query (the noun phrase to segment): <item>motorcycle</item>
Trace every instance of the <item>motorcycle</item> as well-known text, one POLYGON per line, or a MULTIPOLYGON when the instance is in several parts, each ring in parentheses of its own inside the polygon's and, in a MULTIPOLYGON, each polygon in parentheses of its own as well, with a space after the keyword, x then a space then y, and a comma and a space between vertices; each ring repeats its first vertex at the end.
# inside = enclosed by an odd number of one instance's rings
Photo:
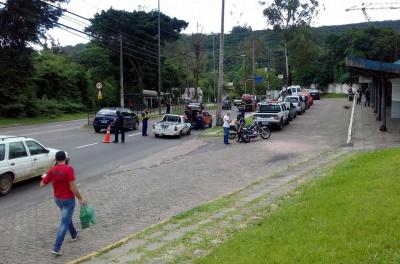
POLYGON ((243 142, 248 143, 250 142, 250 140, 255 138, 259 136, 261 136, 262 139, 269 139, 271 135, 271 131, 270 130, 267 126, 263 126, 260 122, 253 122, 253 124, 249 126, 244 127, 242 133, 242 138, 243 142))

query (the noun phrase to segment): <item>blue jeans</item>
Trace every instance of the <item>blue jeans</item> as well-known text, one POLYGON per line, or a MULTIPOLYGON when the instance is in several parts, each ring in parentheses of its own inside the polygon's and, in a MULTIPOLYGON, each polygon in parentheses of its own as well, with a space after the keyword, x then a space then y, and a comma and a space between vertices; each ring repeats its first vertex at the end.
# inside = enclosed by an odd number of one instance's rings
POLYGON ((227 127, 223 127, 224 131, 224 144, 228 144, 229 143, 228 140, 229 128, 227 127))
POLYGON ((60 250, 66 234, 68 230, 71 236, 72 237, 76 237, 77 233, 72 221, 75 205, 75 198, 71 199, 59 199, 55 198, 55 202, 58 207, 60 208, 62 216, 61 221, 60 227, 59 228, 54 246, 54 250, 58 251, 59 250, 60 250))

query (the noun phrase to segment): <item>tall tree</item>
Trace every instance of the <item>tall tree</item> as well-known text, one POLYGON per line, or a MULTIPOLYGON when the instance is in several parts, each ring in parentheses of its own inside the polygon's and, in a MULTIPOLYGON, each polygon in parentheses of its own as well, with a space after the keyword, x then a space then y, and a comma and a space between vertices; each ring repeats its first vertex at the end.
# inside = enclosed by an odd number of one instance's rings
MULTIPOLYGON (((0 95, 0 115, 19 115, 24 113, 27 101, 36 95, 32 85, 32 75, 33 71, 32 56, 33 51, 29 44, 41 44, 42 40, 46 39, 46 31, 55 26, 58 19, 62 14, 61 10, 49 5, 45 2, 37 0, 7 0, 0 10, 0 95)), ((57 4, 69 2, 68 0, 48 0, 49 3, 57 4)))
POLYGON ((198 88, 200 75, 202 66, 203 58, 203 47, 205 39, 205 35, 200 32, 199 31, 199 26, 197 23, 197 33, 192 34, 192 38, 191 49, 193 56, 188 56, 191 61, 191 67, 195 81, 194 98, 197 103, 198 101, 198 88))
MULTIPOLYGON (((139 95, 144 88, 153 89, 157 86, 157 43, 156 39, 158 32, 158 13, 155 11, 148 12, 142 11, 135 11, 131 12, 120 10, 109 9, 95 15, 91 22, 93 24, 84 30, 91 33, 94 37, 93 41, 108 48, 111 61, 117 68, 119 64, 119 55, 120 37, 122 37, 122 43, 124 55, 124 73, 125 81, 128 85, 127 89, 131 89, 131 92, 139 95)), ((180 31, 187 27, 188 23, 184 21, 161 14, 161 45, 164 46, 167 41, 176 41, 180 36, 180 31)))
MULTIPOLYGON (((310 25, 313 18, 317 15, 318 11, 319 2, 316 0, 275 0, 262 12, 267 19, 269 25, 273 26, 274 30, 282 32, 282 36, 284 47, 285 52, 286 70, 286 84, 289 85, 291 84, 290 66, 289 67, 288 54, 287 43, 289 39, 290 30, 301 26, 305 26, 310 25)), ((265 5, 267 3, 262 0, 261 4, 265 5)))

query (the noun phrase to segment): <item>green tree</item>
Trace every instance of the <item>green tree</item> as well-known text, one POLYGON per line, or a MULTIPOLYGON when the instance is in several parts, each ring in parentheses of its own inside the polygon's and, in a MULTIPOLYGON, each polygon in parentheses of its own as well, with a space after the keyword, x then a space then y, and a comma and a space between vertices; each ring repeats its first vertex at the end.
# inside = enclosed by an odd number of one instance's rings
MULTIPOLYGON (((36 97, 32 82, 33 66, 32 57, 33 51, 28 44, 41 44, 41 40, 46 39, 46 31, 54 27, 55 23, 62 14, 61 10, 49 5, 45 1, 27 0, 7 0, 4 7, 0 8, 0 89, 0 115, 22 115, 26 114, 26 107, 31 99, 36 97)), ((50 0, 47 2, 56 4, 68 2, 66 0, 50 0)))
MULTIPOLYGON (((291 30, 302 26, 309 26, 313 18, 317 15, 318 11, 319 2, 316 0, 274 0, 263 12, 264 16, 267 18, 268 24, 272 26, 274 30, 278 31, 282 33, 282 38, 284 46, 285 53, 286 67, 286 82, 288 85, 291 84, 291 77, 289 68, 288 54, 287 49, 288 51, 287 43, 289 39, 289 35, 291 30)), ((265 1, 260 3, 265 5, 265 1)))

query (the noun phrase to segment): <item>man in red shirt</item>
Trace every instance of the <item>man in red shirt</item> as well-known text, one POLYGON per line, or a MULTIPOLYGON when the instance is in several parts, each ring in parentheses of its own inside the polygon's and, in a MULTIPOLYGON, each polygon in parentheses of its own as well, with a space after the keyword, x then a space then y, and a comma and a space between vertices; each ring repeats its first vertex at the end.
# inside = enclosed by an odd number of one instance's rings
POLYGON ((75 181, 74 169, 70 166, 66 164, 66 155, 64 151, 58 151, 55 156, 56 160, 56 165, 49 170, 48 173, 43 175, 40 185, 42 188, 52 182, 54 196, 56 205, 60 208, 62 217, 61 222, 53 249, 51 253, 57 256, 62 256, 61 247, 68 229, 73 241, 78 240, 78 232, 75 228, 72 221, 75 205, 75 196, 81 205, 86 203, 86 202, 78 191, 75 181))

